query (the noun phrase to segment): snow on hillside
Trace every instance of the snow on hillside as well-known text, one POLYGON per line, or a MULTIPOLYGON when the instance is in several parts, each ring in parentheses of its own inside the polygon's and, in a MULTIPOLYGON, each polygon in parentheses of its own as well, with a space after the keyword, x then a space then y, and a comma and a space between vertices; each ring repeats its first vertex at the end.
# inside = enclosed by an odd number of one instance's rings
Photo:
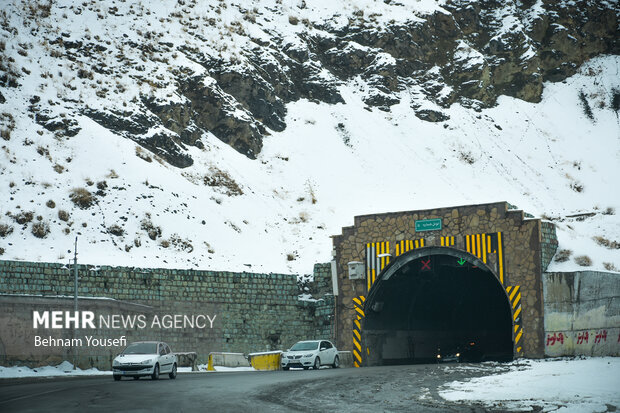
MULTIPOLYGON (((332 105, 301 100, 287 105, 286 129, 266 137, 256 161, 245 157, 208 132, 202 139, 205 148, 187 147, 195 164, 182 170, 171 166, 130 140, 115 134, 74 110, 80 104, 124 110, 143 92, 171 101, 178 97, 167 80, 167 62, 199 72, 204 69, 180 54, 168 53, 158 65, 151 59, 143 63, 144 76, 125 68, 123 60, 139 60, 142 52, 122 44, 122 37, 142 43, 139 33, 161 27, 161 19, 173 13, 175 2, 162 2, 150 9, 143 2, 115 2, 116 12, 102 6, 103 19, 93 10, 60 0, 51 18, 25 28, 18 11, 22 2, 15 0, 2 14, 17 30, 16 34, 0 30, 13 69, 20 72, 19 87, 0 88, 6 102, 0 104, 3 131, 10 131, 0 154, 0 233, 1 259, 66 262, 71 258, 75 236, 79 238, 79 262, 97 265, 191 268, 238 271, 310 273, 314 263, 331 260, 331 238, 360 214, 441 207, 505 200, 536 216, 551 219, 557 224, 561 249, 572 250, 571 260, 552 264, 551 270, 620 269, 620 250, 598 244, 620 242, 620 120, 612 106, 613 90, 620 89, 620 56, 603 56, 591 60, 574 76, 561 83, 546 83, 542 101, 536 104, 501 96, 496 107, 477 111, 454 104, 444 111, 451 119, 434 124, 415 117, 410 105, 416 91, 401 94, 402 100, 387 112, 370 108, 362 101, 364 82, 357 78, 337 88, 346 102, 332 105), (98 63, 111 74, 93 73, 81 63, 57 58, 57 48, 41 38, 41 33, 67 33, 66 42, 90 37, 107 40, 108 50, 99 54, 98 63), (29 110, 35 94, 45 103, 50 117, 82 129, 74 137, 60 136, 38 126, 29 110), (92 207, 79 209, 69 196, 78 187, 95 194, 92 207), (226 184, 212 187, 203 181, 207 170, 226 184), (572 257, 588 255, 593 264, 579 268, 572 257), (584 113, 584 96, 592 112, 592 119, 584 113), (146 74, 160 83, 146 82, 146 74), (43 238, 33 236, 33 226, 43 238), (115 15, 138 16, 133 20, 115 15)), ((262 7, 259 20, 270 23, 270 29, 257 31, 257 26, 244 22, 244 30, 259 38, 281 28, 282 37, 299 26, 287 24, 291 13, 299 13, 298 18, 325 19, 376 9, 380 17, 377 24, 439 9, 443 2, 419 1, 416 5, 386 8, 383 2, 360 0, 353 2, 323 1, 303 10, 278 2, 262 7), (267 14, 277 3, 285 12, 267 14)), ((230 58, 245 37, 202 27, 204 42, 230 58)), ((167 34, 156 40, 194 46, 183 36, 187 28, 176 21, 166 25, 167 34)), ((219 14, 236 22, 240 8, 223 6, 219 14)), ((214 7, 205 6, 191 15, 207 21, 214 7)))

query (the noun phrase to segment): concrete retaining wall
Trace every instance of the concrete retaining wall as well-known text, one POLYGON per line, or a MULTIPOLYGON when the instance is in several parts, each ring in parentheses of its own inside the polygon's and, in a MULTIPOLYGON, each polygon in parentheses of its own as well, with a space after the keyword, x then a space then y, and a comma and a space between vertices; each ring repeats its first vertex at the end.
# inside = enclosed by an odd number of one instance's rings
POLYGON ((576 355, 599 356, 620 356, 620 274, 588 271, 565 273, 545 273, 543 278, 545 311, 545 356, 572 356, 576 355))
POLYGON ((209 354, 208 361, 207 370, 211 371, 215 371, 217 366, 234 368, 239 367, 250 367, 250 364, 243 353, 232 353, 214 352, 209 354))
POLYGON ((353 366, 353 360, 352 353, 349 351, 340 351, 338 352, 340 364, 341 369, 342 368, 352 368, 353 366))

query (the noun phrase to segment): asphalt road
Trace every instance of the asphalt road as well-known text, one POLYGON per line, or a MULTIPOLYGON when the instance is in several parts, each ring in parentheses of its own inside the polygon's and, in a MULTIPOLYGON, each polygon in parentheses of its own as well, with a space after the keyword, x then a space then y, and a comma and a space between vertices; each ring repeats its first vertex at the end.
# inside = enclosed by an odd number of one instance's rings
POLYGON ((492 373, 451 367, 456 365, 415 365, 411 366, 389 366, 355 369, 333 369, 261 372, 200 373, 179 374, 175 381, 164 376, 155 382, 149 379, 113 381, 111 376, 102 376, 38 379, 0 380, 0 412, 115 412, 119 411, 142 412, 302 412, 484 412, 480 407, 446 403, 437 394, 438 387, 447 382, 492 373))

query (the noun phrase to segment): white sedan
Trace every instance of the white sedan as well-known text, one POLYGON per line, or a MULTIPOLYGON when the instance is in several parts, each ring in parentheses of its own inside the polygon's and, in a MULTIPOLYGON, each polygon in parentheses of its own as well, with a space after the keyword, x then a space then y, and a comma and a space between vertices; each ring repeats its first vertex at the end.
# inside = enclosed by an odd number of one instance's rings
POLYGON ((313 340, 311 341, 302 341, 298 342, 287 351, 282 354, 281 365, 283 370, 288 370, 292 367, 307 369, 311 367, 317 371, 323 365, 330 365, 334 368, 339 368, 339 360, 338 351, 334 345, 329 341, 325 340, 313 340))
POLYGON ((177 356, 171 352, 170 348, 165 342, 149 341, 143 341, 129 344, 122 353, 113 360, 113 378, 117 381, 124 377, 132 377, 136 380, 144 376, 150 376, 154 381, 159 378, 160 373, 168 373, 169 379, 175 379, 177 374, 177 356))

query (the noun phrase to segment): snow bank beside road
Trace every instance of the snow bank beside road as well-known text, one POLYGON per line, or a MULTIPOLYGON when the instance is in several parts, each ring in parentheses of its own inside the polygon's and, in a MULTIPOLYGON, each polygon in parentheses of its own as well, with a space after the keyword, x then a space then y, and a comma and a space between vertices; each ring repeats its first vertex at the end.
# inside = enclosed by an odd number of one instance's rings
MULTIPOLYGON (((7 378, 42 377, 74 376, 95 375, 111 375, 112 371, 102 371, 95 368, 84 370, 78 368, 74 370, 73 366, 69 361, 65 361, 56 366, 47 366, 32 368, 21 366, 6 367, 0 366, 0 379, 7 378)), ((234 368, 215 366, 215 372, 248 371, 257 371, 251 367, 240 367, 234 368)), ((191 367, 178 367, 178 373, 187 373, 192 372, 191 367)), ((207 372, 207 364, 198 365, 199 372, 207 372)))
POLYGON ((476 378, 463 382, 456 381, 446 384, 439 392, 440 396, 449 401, 466 403, 477 402, 487 407, 521 411, 528 411, 539 408, 546 412, 552 411, 565 412, 595 412, 616 411, 612 408, 608 409, 608 404, 620 408, 620 358, 605 358, 534 360, 517 360, 508 365, 511 371, 501 374, 476 378))
POLYGON ((78 368, 74 369, 74 367, 69 361, 65 361, 56 366, 46 366, 35 368, 31 368, 23 366, 4 367, 0 365, 0 378, 11 378, 34 377, 47 377, 68 376, 91 375, 111 375, 111 371, 101 371, 95 368, 84 370, 78 368))

